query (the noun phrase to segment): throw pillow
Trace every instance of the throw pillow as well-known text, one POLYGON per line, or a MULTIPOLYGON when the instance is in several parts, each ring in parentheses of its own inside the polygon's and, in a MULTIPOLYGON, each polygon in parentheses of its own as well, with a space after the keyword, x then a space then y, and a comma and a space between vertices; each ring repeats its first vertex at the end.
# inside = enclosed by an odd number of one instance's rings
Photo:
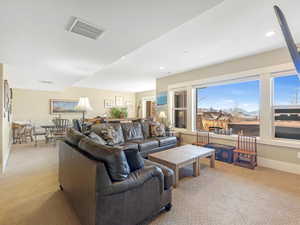
POLYGON ((151 134, 154 136, 158 137, 162 137, 166 136, 165 127, 163 124, 157 123, 152 125, 151 126, 151 134))
POLYGON ((111 126, 105 126, 107 127, 103 127, 100 131, 100 136, 105 140, 107 144, 112 146, 118 144, 118 140, 117 133, 113 127, 111 126))
POLYGON ((99 144, 90 139, 91 138, 85 137, 87 138, 82 138, 78 145, 80 149, 88 154, 94 158, 95 159, 104 162, 112 181, 122 181, 126 179, 130 173, 130 168, 127 161, 126 156, 124 152, 121 148, 117 148, 99 144))
POLYGON ((92 131, 89 135, 90 138, 94 141, 99 144, 106 145, 107 144, 105 140, 101 137, 95 133, 93 132, 92 131))
POLYGON ((137 149, 128 149, 124 150, 127 159, 128 165, 129 163, 130 171, 132 172, 136 170, 144 168, 144 160, 140 153, 137 149))

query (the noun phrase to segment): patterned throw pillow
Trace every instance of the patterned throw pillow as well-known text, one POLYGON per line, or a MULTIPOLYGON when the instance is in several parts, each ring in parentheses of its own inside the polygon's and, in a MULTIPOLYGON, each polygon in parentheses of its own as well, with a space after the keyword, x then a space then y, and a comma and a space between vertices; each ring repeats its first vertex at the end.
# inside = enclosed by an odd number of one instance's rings
POLYGON ((107 126, 103 128, 100 131, 101 135, 100 136, 106 141, 107 145, 111 145, 112 146, 116 144, 118 144, 118 140, 117 133, 113 127, 111 126, 107 126))
POLYGON ((156 123, 157 124, 152 124, 151 127, 151 134, 154 136, 158 137, 162 137, 166 136, 165 129, 165 128, 164 124, 156 123))

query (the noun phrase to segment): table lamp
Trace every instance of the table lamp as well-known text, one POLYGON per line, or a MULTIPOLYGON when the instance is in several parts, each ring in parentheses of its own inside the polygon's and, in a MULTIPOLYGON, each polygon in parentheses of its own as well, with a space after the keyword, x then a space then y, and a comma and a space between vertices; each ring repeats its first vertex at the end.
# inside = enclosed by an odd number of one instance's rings
POLYGON ((84 124, 85 120, 85 113, 89 111, 92 111, 93 110, 90 104, 88 97, 80 97, 79 101, 76 107, 74 108, 78 111, 82 112, 82 125, 84 131, 85 128, 84 124))

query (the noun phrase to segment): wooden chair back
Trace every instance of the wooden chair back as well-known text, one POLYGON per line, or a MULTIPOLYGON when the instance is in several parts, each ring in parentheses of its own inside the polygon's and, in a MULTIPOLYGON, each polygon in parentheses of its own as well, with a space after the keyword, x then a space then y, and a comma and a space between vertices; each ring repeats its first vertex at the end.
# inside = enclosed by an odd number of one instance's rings
POLYGON ((201 145, 202 146, 210 143, 210 139, 209 132, 205 131, 203 131, 197 130, 197 136, 196 143, 197 145, 201 145))
POLYGON ((52 120, 55 126, 55 131, 53 132, 61 133, 65 133, 67 129, 69 126, 69 121, 68 119, 64 119, 56 118, 52 120))
POLYGON ((245 136, 239 135, 238 138, 237 144, 236 148, 239 150, 251 153, 257 153, 257 138, 255 137, 245 136))

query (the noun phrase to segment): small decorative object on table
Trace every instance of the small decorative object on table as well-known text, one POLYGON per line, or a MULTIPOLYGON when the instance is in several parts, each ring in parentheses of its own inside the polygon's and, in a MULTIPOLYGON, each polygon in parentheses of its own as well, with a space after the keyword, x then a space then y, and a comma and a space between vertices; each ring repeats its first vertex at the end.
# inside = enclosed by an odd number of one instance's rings
POLYGON ((238 136, 237 147, 235 151, 234 149, 234 164, 237 165, 248 168, 253 169, 257 166, 257 141, 256 137, 242 136, 238 136))

